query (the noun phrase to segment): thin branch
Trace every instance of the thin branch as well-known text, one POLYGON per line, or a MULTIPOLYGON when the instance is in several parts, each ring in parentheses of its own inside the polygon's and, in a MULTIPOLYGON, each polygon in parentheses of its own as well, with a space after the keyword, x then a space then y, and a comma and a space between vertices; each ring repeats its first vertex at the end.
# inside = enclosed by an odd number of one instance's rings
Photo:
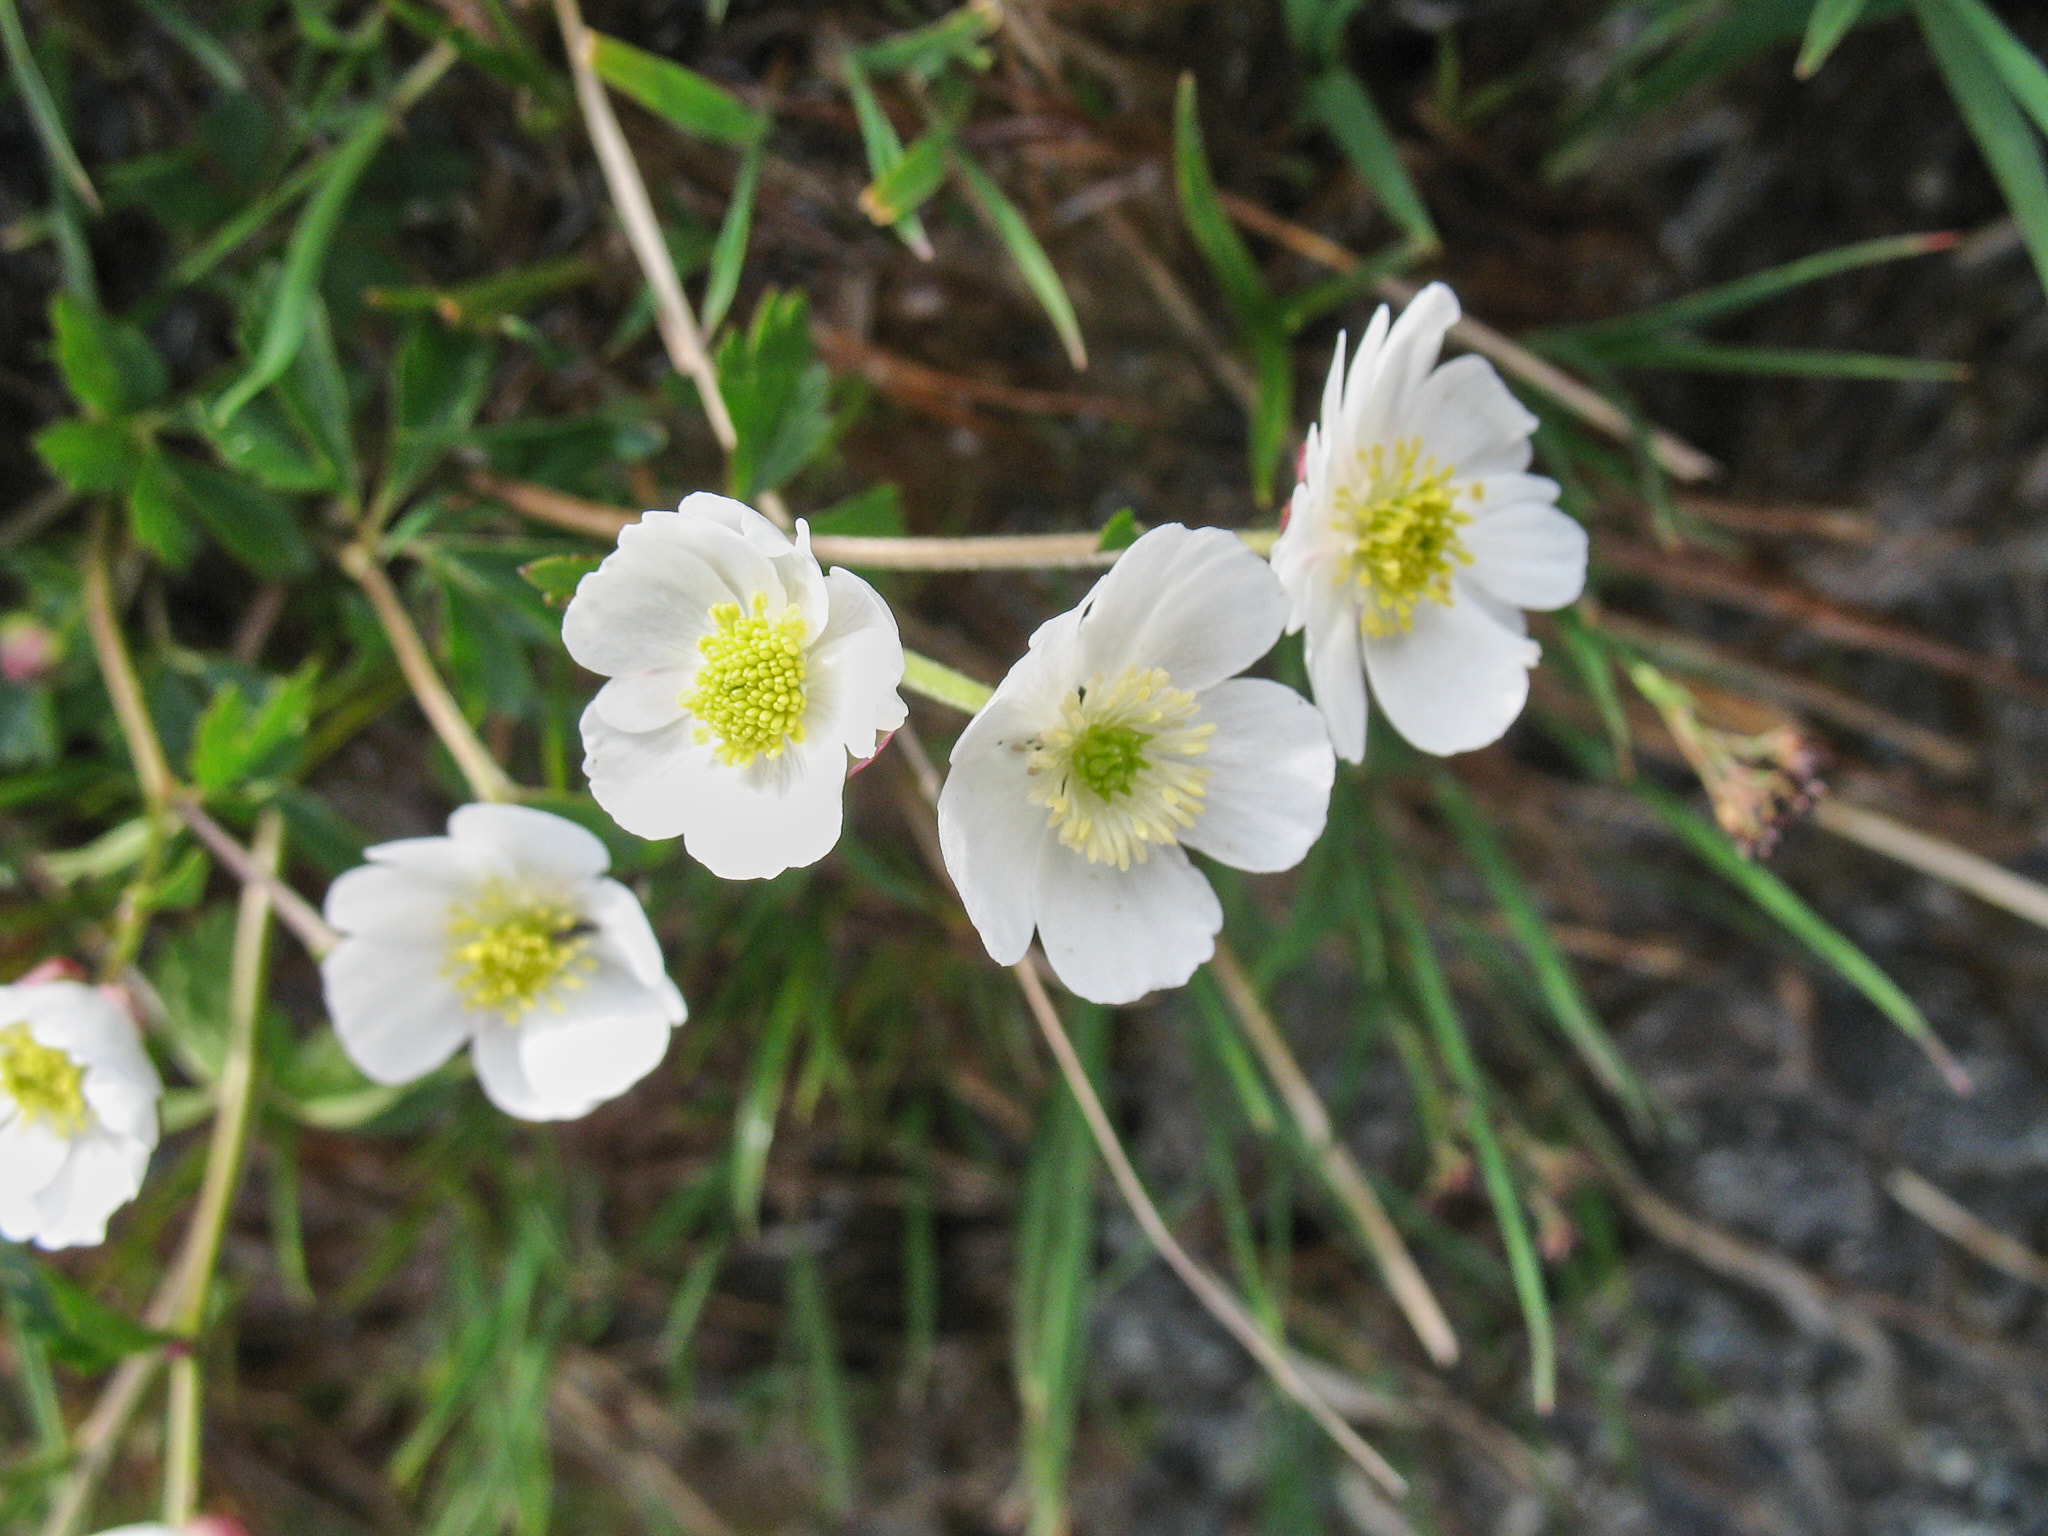
MULTIPOLYGON (((1501 370, 1545 394, 1603 434, 1625 443, 1636 439, 1635 428, 1628 416, 1595 390, 1485 324, 1467 316, 1455 323, 1448 334, 1460 345, 1493 361, 1501 370)), ((1227 213, 1241 224, 1334 271, 1346 274, 1362 265, 1362 258, 1344 247, 1241 196, 1224 191, 1219 197, 1227 213)), ((1714 478, 1721 471, 1717 461, 1668 431, 1657 429, 1650 434, 1650 450, 1661 467, 1680 482, 1693 483, 1714 478)), ((1394 275, 1377 281, 1376 289, 1387 301, 1406 304, 1419 290, 1419 285, 1394 275)))
POLYGON ((1895 1167, 1886 1179, 1886 1189, 1898 1203, 1915 1216, 1992 1268, 2035 1286, 2048 1289, 2048 1260, 2001 1230, 1992 1227, 1932 1183, 1905 1167, 1895 1167))
POLYGON ((1813 820, 1824 829, 1975 896, 2042 927, 2048 927, 2048 888, 1982 857, 1874 811, 1834 799, 1821 799, 1813 809, 1813 820))
POLYGON ((265 887, 280 922, 290 929, 316 961, 339 942, 340 935, 306 899, 251 854, 194 799, 182 795, 173 801, 171 808, 200 842, 241 882, 265 887))
POLYGON ((104 514, 97 515, 88 540, 83 578, 83 605, 92 647, 119 726, 125 739, 143 796, 153 810, 162 811, 176 790, 176 782, 150 717, 118 622, 107 564, 108 527, 104 514))
POLYGON ((1358 1466, 1395 1497, 1406 1496, 1407 1482, 1380 1454, 1367 1444, 1306 1380, 1287 1351, 1266 1334, 1230 1291, 1187 1253, 1152 1202, 1120 1142, 1030 958, 1013 968, 1029 1007, 1055 1057, 1124 1200, 1158 1252, 1203 1305, 1259 1363, 1288 1397, 1308 1412, 1358 1466))
POLYGON ((483 745, 443 683, 418 632, 384 569, 361 544, 351 544, 340 550, 339 563, 365 592, 421 710, 466 779, 472 793, 479 801, 508 801, 516 798, 516 788, 483 745))
POLYGON ((1259 998, 1229 943, 1219 937, 1209 968, 1226 1001, 1279 1090, 1332 1193, 1345 1208, 1372 1251, 1387 1286, 1435 1364, 1447 1367, 1457 1361, 1460 1349, 1453 1329, 1379 1198, 1348 1149, 1335 1138, 1327 1110, 1297 1062, 1278 1026, 1259 998))

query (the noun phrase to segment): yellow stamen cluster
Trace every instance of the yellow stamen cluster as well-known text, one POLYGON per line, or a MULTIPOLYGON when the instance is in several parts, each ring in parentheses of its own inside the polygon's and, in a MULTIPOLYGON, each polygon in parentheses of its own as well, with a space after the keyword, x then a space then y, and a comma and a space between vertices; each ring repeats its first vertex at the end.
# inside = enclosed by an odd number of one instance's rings
POLYGON ((584 974, 596 968, 596 958, 589 953, 590 930, 580 914, 551 894, 511 890, 495 882, 486 885, 472 902, 451 909, 448 925, 449 959, 446 971, 470 1008, 498 1013, 512 1023, 545 997, 561 1012, 560 993, 583 986, 584 974))
POLYGON ((704 660, 696 674, 694 688, 678 702, 699 721, 694 737, 698 742, 717 742, 716 755, 722 764, 744 768, 758 756, 780 758, 788 743, 804 741, 806 661, 804 651, 806 624, 794 605, 769 616, 766 594, 756 592, 749 615, 736 603, 716 604, 709 613, 715 628, 698 641, 704 660))
MULTIPOLYGON (((1391 454, 1380 443, 1357 453, 1355 474, 1337 487, 1332 498, 1337 517, 1354 541, 1348 571, 1362 590, 1360 626, 1364 634, 1376 637, 1409 630, 1417 601, 1450 604, 1452 567, 1472 562, 1458 531, 1472 516, 1458 508, 1452 469, 1423 454, 1420 438, 1410 437, 1396 443, 1391 454)), ((1474 500, 1481 494, 1475 482, 1465 489, 1474 500)))
POLYGON ((1058 724, 1039 733, 1025 748, 1030 802, 1044 807, 1063 845, 1083 854, 1092 863, 1113 863, 1122 871, 1149 858, 1150 845, 1173 845, 1203 810, 1208 770, 1187 761, 1207 751, 1214 723, 1192 723, 1195 695, 1172 687, 1165 670, 1129 668, 1109 682, 1098 676, 1073 691, 1062 704, 1058 724))
POLYGON ((56 1134, 71 1138, 84 1128, 89 1118, 82 1091, 84 1069, 63 1050, 38 1042, 25 1021, 0 1028, 0 1093, 11 1099, 25 1122, 44 1121, 56 1134))

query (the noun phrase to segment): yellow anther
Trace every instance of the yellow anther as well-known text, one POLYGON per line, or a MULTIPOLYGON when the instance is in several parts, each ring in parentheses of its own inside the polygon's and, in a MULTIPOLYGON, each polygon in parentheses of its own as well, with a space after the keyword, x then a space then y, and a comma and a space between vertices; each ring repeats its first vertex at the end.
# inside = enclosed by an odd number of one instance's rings
POLYGON ((709 613, 715 628, 697 642, 704 659, 695 677, 695 687, 678 702, 697 719, 696 741, 717 743, 716 757, 727 766, 747 766, 758 756, 780 758, 788 743, 804 741, 806 661, 803 649, 807 626, 795 605, 769 616, 765 593, 755 593, 750 615, 737 603, 716 604, 709 613))
POLYGON ((1106 683, 1099 675, 1073 691, 1062 704, 1059 722, 1025 745, 1030 802, 1044 807, 1063 845, 1083 854, 1092 863, 1115 863, 1120 870, 1147 861, 1151 845, 1173 845, 1202 812, 1208 771, 1187 760, 1206 752, 1214 723, 1192 723, 1195 695, 1172 687, 1165 670, 1130 668, 1106 683))
POLYGON ((473 902, 451 909, 448 925, 449 957, 447 972, 470 1007, 501 1014, 511 1023, 545 998, 560 1012, 560 993, 583 986, 584 974, 597 966, 589 952, 589 934, 580 915, 553 896, 508 890, 496 882, 485 886, 473 902))
MULTIPOLYGON (((1450 602, 1452 568, 1472 561, 1458 530, 1472 518, 1458 507, 1452 469, 1423 454, 1420 438, 1409 437, 1394 444, 1392 455, 1379 443, 1357 453, 1355 473, 1333 494, 1333 506, 1353 541, 1348 571, 1362 591, 1360 627, 1370 637, 1409 630, 1418 601, 1450 602)), ((1472 499, 1478 500, 1479 487, 1467 487, 1472 499)))
POLYGON ((89 1117, 82 1094, 84 1068, 62 1049, 38 1042, 25 1021, 0 1028, 0 1093, 12 1100, 22 1120, 32 1123, 41 1120, 60 1136, 72 1137, 84 1128, 89 1117))

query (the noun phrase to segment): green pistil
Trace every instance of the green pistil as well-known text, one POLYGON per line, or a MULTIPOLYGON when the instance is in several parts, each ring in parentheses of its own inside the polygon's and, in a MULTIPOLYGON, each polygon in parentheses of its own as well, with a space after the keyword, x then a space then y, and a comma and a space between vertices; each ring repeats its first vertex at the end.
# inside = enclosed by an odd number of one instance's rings
POLYGON ((1450 578, 1454 566, 1472 562, 1458 530, 1472 518, 1457 508, 1451 469, 1423 456, 1419 438, 1407 438, 1396 444, 1390 461, 1382 444, 1361 453, 1358 481, 1338 489, 1333 502, 1355 539, 1349 568, 1363 591, 1360 625, 1365 635, 1382 636, 1411 628, 1415 604, 1425 600, 1448 604, 1451 600, 1450 578))
POLYGON ((1152 736, 1125 725, 1095 724, 1086 727, 1074 741, 1068 763, 1074 778, 1104 801, 1129 794, 1135 781, 1148 765, 1142 751, 1152 736))
POLYGON ((576 972, 594 968, 582 919, 568 907, 545 899, 520 899, 488 887, 473 905, 453 910, 449 923, 450 953, 449 971, 457 990, 472 1008, 499 1013, 512 1021, 551 992, 581 986, 584 978, 576 972))
POLYGON ((715 628, 697 642, 705 659, 697 672, 694 689, 678 702, 699 720, 695 739, 715 743, 718 760, 729 766, 746 767, 756 756, 779 757, 789 742, 803 742, 806 701, 805 622, 793 605, 770 617, 766 612, 766 594, 755 593, 750 615, 737 603, 716 604, 709 612, 715 628))
POLYGON ((70 1137, 82 1129, 88 1117, 82 1091, 84 1069, 65 1052, 37 1041, 25 1021, 0 1029, 0 1092, 12 1099, 24 1121, 44 1120, 59 1135, 70 1137))

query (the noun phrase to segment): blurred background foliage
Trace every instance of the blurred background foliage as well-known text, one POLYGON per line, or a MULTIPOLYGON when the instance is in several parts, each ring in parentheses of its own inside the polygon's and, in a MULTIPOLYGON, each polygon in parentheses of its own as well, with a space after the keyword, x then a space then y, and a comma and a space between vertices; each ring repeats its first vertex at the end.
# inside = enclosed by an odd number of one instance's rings
MULTIPOLYGON (((1656 1413, 1714 1417, 1713 1372, 1668 1343, 1631 1279, 1641 1246, 1659 1241, 1867 1364, 1904 1323, 1807 1264, 1684 1212, 1643 1175, 1702 1135, 1684 1093, 1638 1069, 1658 999, 1715 986, 1695 951, 1767 968, 1782 997, 1830 997, 1868 1058, 1947 1096, 1999 1049, 1868 952, 1898 935, 1767 859, 1828 774, 1861 795, 1823 806, 1822 828, 2040 922, 2042 888, 1965 851, 2018 852, 1970 807, 2024 821, 2042 802, 1990 759, 2040 739, 2039 602, 1997 633, 1810 575, 1785 549, 1869 547, 1884 515, 1812 505, 1861 490, 1864 457, 1769 458, 1755 413, 1938 438, 1981 359, 1960 329, 1921 322, 1987 269, 2003 275, 1984 327, 2039 338, 2048 254, 2048 82, 2027 17, 1970 0, 1624 0, 1620 3, 928 4, 590 4, 590 66, 614 95, 732 429, 663 351, 661 307, 621 233, 548 8, 505 0, 0 0, 11 87, 0 115, 0 479, 0 969, 68 955, 132 989, 173 1085, 152 1180, 103 1251, 3 1257, 9 1331, 0 1524, 35 1529, 74 1470, 66 1442, 113 1364, 161 1349, 139 1319, 198 1183, 226 1039, 236 883, 204 825, 246 842, 274 810, 290 883, 312 896, 375 840, 430 831, 470 791, 420 713, 374 573, 386 570, 456 708, 527 797, 599 831, 651 913, 693 1014, 655 1078, 578 1125, 508 1124, 450 1067, 403 1091, 364 1082, 324 1028, 312 965, 282 938, 262 1014, 254 1148, 203 1334, 209 1499, 261 1532, 1151 1529, 1404 1530, 1683 1529, 1884 1529, 1796 1468, 1753 1499, 1718 1450, 1676 1455, 1656 1413), (1547 655, 1529 717, 1499 749, 1438 765, 1381 730, 1305 865, 1273 880, 1214 869, 1235 956, 1146 1008, 1062 1012, 1168 1217, 1412 1480, 1397 1510, 1236 1362, 1118 1355, 1117 1306, 1178 1316, 1021 1004, 928 868, 916 776, 901 750, 854 779, 847 840, 817 868, 734 886, 612 828, 582 793, 574 722, 592 687, 560 649, 559 606, 625 512, 702 488, 783 498, 822 535, 1074 533, 1110 552, 1161 521, 1269 528, 1337 331, 1440 273, 1468 300, 1458 345, 1488 352, 1541 420, 1539 463, 1596 533, 1593 596, 1538 626, 1547 655), (1825 178, 1827 125, 1782 104, 1811 89, 1880 96, 1904 78, 1945 182, 1858 153, 1862 184, 1787 215, 1734 146, 1774 135, 1825 178), (1784 237, 1714 246, 1688 235, 1704 188, 1784 237), (1393 1240, 1456 1337, 1459 1360, 1379 1278, 1393 1240), (1221 1379, 1246 1406, 1206 1443, 1181 1420, 1221 1379), (132 653, 146 729, 109 706, 108 646, 132 653), (1161 1475, 1213 1491, 1146 1505, 1161 1475)), ((912 645, 989 682, 1089 572, 875 569, 912 645)), ((103 1471, 106 1515, 147 1510, 163 1447, 147 1417, 103 1471)), ((1975 1348, 2041 1352, 2039 1310, 1968 1322, 1975 1348)), ((960 715, 920 703, 916 731, 939 761, 960 715)), ((1729 1019, 1707 1010, 1690 1049, 1713 1059, 1729 1019)))

